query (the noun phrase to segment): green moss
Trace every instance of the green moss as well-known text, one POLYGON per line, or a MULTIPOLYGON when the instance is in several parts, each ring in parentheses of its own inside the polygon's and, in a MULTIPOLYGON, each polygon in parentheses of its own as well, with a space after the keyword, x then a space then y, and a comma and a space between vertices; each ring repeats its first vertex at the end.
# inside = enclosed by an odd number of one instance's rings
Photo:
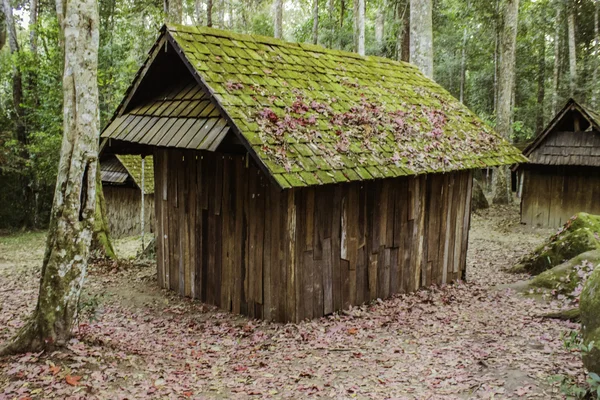
POLYGON ((577 286, 580 282, 580 278, 575 267, 587 261, 594 264, 600 264, 600 250, 593 250, 581 254, 551 269, 545 271, 536 276, 530 283, 531 287, 546 289, 555 290, 559 293, 564 294, 571 293, 577 286))
POLYGON ((554 235, 547 241, 536 249, 533 253, 525 257, 520 264, 513 268, 513 272, 527 272, 533 274, 537 274, 550 269, 582 253, 592 250, 600 249, 600 216, 591 215, 586 213, 580 213, 570 220, 554 235))
POLYGON ((584 364, 589 372, 594 372, 600 375, 600 281, 600 268, 597 267, 587 282, 581 295, 580 302, 580 306, 583 342, 585 346, 591 346, 590 351, 583 354, 583 358, 584 364))

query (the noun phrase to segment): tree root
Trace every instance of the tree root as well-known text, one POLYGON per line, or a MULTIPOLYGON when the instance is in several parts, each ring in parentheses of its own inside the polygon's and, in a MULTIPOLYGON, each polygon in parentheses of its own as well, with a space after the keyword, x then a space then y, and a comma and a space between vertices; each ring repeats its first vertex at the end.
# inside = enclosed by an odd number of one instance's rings
POLYGON ((571 308, 573 309, 564 310, 552 313, 542 315, 543 318, 553 319, 566 320, 576 322, 580 322, 580 308, 571 308))

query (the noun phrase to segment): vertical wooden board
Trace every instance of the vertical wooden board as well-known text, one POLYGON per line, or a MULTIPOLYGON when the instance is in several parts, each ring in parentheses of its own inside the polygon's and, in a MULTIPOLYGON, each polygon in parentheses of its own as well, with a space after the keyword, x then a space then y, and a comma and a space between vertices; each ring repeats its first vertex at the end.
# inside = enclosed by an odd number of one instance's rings
POLYGON ((222 197, 221 212, 220 216, 222 221, 222 234, 221 259, 222 263, 221 280, 220 284, 221 288, 220 303, 221 308, 225 310, 230 310, 231 298, 230 290, 233 271, 232 270, 233 258, 231 245, 233 243, 231 239, 233 231, 232 227, 234 216, 231 212, 232 195, 235 191, 235 187, 231 184, 234 171, 231 167, 231 157, 226 155, 223 159, 223 170, 222 197))
MULTIPOLYGON (((280 269, 282 266, 280 262, 280 242, 282 234, 280 227, 281 192, 273 185, 269 185, 268 192, 268 201, 265 205, 267 220, 269 224, 269 238, 270 242, 268 248, 269 254, 268 278, 265 279, 265 315, 270 320, 279 320, 279 298, 281 290, 280 273, 280 269)), ((264 242, 267 243, 267 235, 264 242)), ((265 235, 267 234, 267 229, 265 229, 265 235)), ((265 271, 267 266, 265 261, 265 271)), ((267 277, 266 271, 264 276, 267 277)))
MULTIPOLYGON (((373 300, 377 298, 377 284, 378 262, 378 254, 371 252, 369 256, 368 277, 369 294, 367 300, 373 300)), ((383 253, 382 256, 383 259, 383 253)))
POLYGON ((201 233, 201 245, 202 251, 201 255, 203 268, 201 269, 200 280, 201 285, 200 290, 200 298, 203 302, 210 303, 209 298, 209 289, 211 282, 209 282, 212 272, 212 267, 214 264, 214 259, 211 264, 210 251, 211 253, 210 242, 210 235, 211 229, 209 229, 210 218, 209 217, 209 211, 203 208, 200 213, 201 225, 200 223, 201 233))
POLYGON ((190 161, 191 151, 184 151, 181 165, 179 178, 181 194, 179 211, 180 225, 179 223, 180 234, 181 261, 183 273, 183 295, 187 297, 191 296, 190 241, 189 230, 190 226, 190 222, 189 218, 190 214, 189 195, 189 176, 191 165, 190 161))
POLYGON ((340 242, 340 258, 344 260, 349 260, 348 249, 348 239, 349 241, 348 223, 349 211, 348 198, 345 192, 341 200, 341 212, 340 235, 341 235, 340 242))
POLYGON ((358 183, 358 251, 356 275, 356 304, 361 304, 367 301, 369 296, 368 277, 369 253, 367 243, 367 226, 368 228, 366 206, 367 208, 367 186, 363 183, 358 183))
POLYGON ((461 252, 461 263, 460 267, 461 275, 461 279, 465 279, 464 278, 466 271, 466 264, 468 244, 469 228, 470 228, 471 212, 472 188, 473 180, 472 171, 464 171, 467 183, 466 198, 464 210, 463 229, 461 252))
POLYGON ((412 253, 414 255, 413 278, 412 282, 413 286, 412 290, 418 290, 423 284, 420 277, 422 276, 423 264, 426 260, 424 255, 426 243, 425 238, 425 218, 426 208, 425 203, 426 197, 426 192, 427 176, 420 176, 415 179, 415 192, 416 196, 415 203, 415 210, 417 211, 415 223, 414 245, 412 253))
MULTIPOLYGON (((343 308, 343 287, 346 283, 345 279, 347 276, 342 275, 341 263, 342 241, 341 223, 342 215, 342 186, 336 186, 333 192, 332 209, 330 210, 328 223, 337 227, 332 230, 332 235, 330 239, 331 246, 329 263, 332 271, 332 298, 334 311, 343 308)), ((318 188, 317 193, 318 197, 324 195, 322 188, 318 188)), ((323 248, 321 251, 326 252, 323 248)))
POLYGON ((196 210, 195 215, 195 267, 195 298, 202 300, 203 298, 203 274, 207 264, 203 263, 206 249, 203 245, 203 212, 201 199, 204 189, 201 178, 202 176, 202 161, 201 154, 197 152, 196 161, 196 193, 195 206, 196 210))
POLYGON ((262 213, 264 216, 264 234, 263 257, 263 284, 262 282, 263 292, 262 299, 263 317, 266 321, 272 319, 271 313, 272 309, 271 296, 271 281, 272 271, 271 258, 272 254, 271 247, 273 230, 272 217, 274 210, 272 199, 273 201, 271 186, 269 182, 265 182, 263 206, 264 207, 262 213))
POLYGON ((386 186, 388 187, 387 193, 388 195, 387 206, 386 213, 387 211, 386 222, 385 245, 387 248, 396 247, 394 243, 394 229, 395 215, 396 197, 401 186, 401 179, 395 179, 391 180, 384 181, 386 186))
POLYGON ((289 237, 288 232, 288 221, 289 217, 288 213, 289 199, 289 191, 279 191, 279 233, 280 231, 278 243, 279 247, 278 252, 278 276, 279 282, 277 298, 278 310, 277 317, 277 321, 294 321, 291 317, 287 318, 287 304, 288 298, 287 285, 289 276, 288 273, 288 265, 290 245, 288 242, 289 237))
POLYGON ((223 190, 222 192, 223 178, 224 155, 219 154, 215 154, 215 174, 216 178, 214 181, 214 191, 210 194, 212 202, 212 210, 215 215, 220 215, 221 210, 222 200, 223 190))
POLYGON ((379 240, 378 244, 380 248, 384 247, 390 247, 391 243, 388 244, 386 241, 387 237, 389 198, 389 194, 390 190, 389 185, 389 180, 383 180, 379 182, 378 202, 377 210, 375 210, 376 219, 379 230, 377 233, 377 236, 379 240))
POLYGON ((311 187, 304 189, 306 198, 305 213, 305 248, 308 252, 313 250, 314 228, 315 206, 315 189, 311 187))
POLYGON ((323 255, 322 260, 313 261, 312 272, 312 280, 313 284, 312 287, 313 301, 312 318, 317 318, 324 315, 324 287, 323 278, 324 274, 323 270, 331 264, 331 253, 325 250, 330 250, 330 246, 331 238, 324 238, 323 243, 323 255))
POLYGON ((246 270, 246 274, 244 286, 245 292, 245 298, 248 303, 254 300, 255 289, 255 285, 254 281, 256 276, 255 268, 256 238, 256 224, 257 220, 256 215, 256 207, 257 201, 256 196, 257 176, 253 168, 248 169, 248 179, 247 212, 246 212, 248 228, 247 255, 246 270))
POLYGON ((444 233, 443 240, 439 244, 440 251, 439 256, 439 263, 437 281, 438 284, 446 284, 448 281, 448 267, 449 261, 448 257, 450 248, 451 232, 452 201, 454 178, 454 173, 445 174, 444 185, 443 210, 441 222, 442 224, 442 229, 444 233))
POLYGON ((448 233, 449 237, 446 258, 447 268, 446 266, 447 276, 447 283, 455 279, 454 274, 454 252, 456 236, 457 212, 457 201, 459 195, 458 192, 460 188, 460 173, 453 173, 451 191, 448 193, 451 199, 449 202, 449 212, 448 233))
MULTIPOLYGON (((303 219, 299 218, 296 221, 296 229, 295 236, 296 240, 295 247, 295 284, 294 288, 296 301, 295 308, 296 320, 300 321, 310 317, 305 314, 309 309, 312 316, 312 306, 309 308, 305 308, 307 300, 304 298, 304 294, 309 286, 312 288, 312 283, 307 282, 312 278, 312 264, 305 253, 305 225, 303 219)), ((296 193, 295 199, 296 215, 300 216, 305 215, 305 202, 306 198, 304 189, 298 189, 296 193)))
POLYGON ((343 191, 345 192, 347 201, 346 212, 347 238, 347 254, 349 265, 349 302, 354 305, 358 304, 357 299, 358 272, 359 242, 360 232, 359 231, 360 206, 359 197, 359 185, 355 184, 345 185, 343 191))
POLYGON ((331 255, 327 262, 323 263, 322 277, 323 293, 323 315, 327 315, 332 313, 336 310, 334 309, 333 290, 334 285, 333 282, 333 257, 335 257, 332 251, 331 238, 329 238, 324 240, 323 245, 323 253, 331 255))
POLYGON ((176 200, 178 187, 177 182, 177 177, 178 159, 180 156, 180 152, 173 149, 171 155, 169 156, 168 177, 169 186, 168 189, 168 205, 167 209, 169 225, 169 248, 168 252, 170 272, 170 290, 179 291, 179 242, 176 234, 178 225, 177 205, 176 200))
POLYGON ((313 255, 311 251, 306 251, 302 253, 303 259, 302 266, 298 265, 300 273, 298 277, 302 279, 302 284, 300 288, 300 296, 298 297, 300 305, 300 309, 299 313, 302 313, 302 319, 313 319, 313 303, 316 303, 316 298, 317 294, 315 292, 316 286, 316 277, 314 273, 317 267, 317 263, 321 263, 323 260, 313 260, 313 255))
POLYGON ((379 250, 380 241, 379 238, 380 229, 378 224, 379 220, 378 220, 380 208, 381 190, 381 181, 372 181, 366 183, 367 193, 367 235, 369 239, 367 242, 368 244, 369 251, 376 254, 379 250))
POLYGON ((383 271, 380 274, 381 278, 378 282, 378 290, 380 298, 388 298, 390 295, 391 256, 391 248, 386 248, 382 246, 379 255, 383 255, 383 263, 379 265, 379 269, 383 271))
MULTIPOLYGON (((154 195, 154 201, 156 224, 155 232, 156 238, 156 250, 157 278, 159 287, 164 288, 165 286, 163 252, 163 242, 162 221, 161 208, 162 196, 158 195, 154 195)), ((154 163, 153 163, 155 182, 155 193, 162 193, 162 181, 161 177, 162 151, 155 149, 153 155, 154 163)))
POLYGON ((264 250, 265 211, 264 203, 265 195, 265 180, 261 173, 257 169, 257 183, 256 190, 257 194, 256 203, 256 213, 255 217, 257 218, 256 224, 255 259, 255 269, 256 277, 254 286, 255 290, 254 299, 256 303, 261 305, 262 309, 263 299, 263 281, 264 277, 263 272, 264 250))
POLYGON ((390 248, 390 285, 389 294, 390 296, 396 294, 400 292, 400 273, 401 271, 399 265, 399 256, 400 248, 390 248))
POLYGON ((295 243, 296 241, 296 201, 295 199, 296 189, 288 189, 287 204, 287 217, 286 232, 287 230, 286 240, 288 244, 287 254, 286 287, 286 320, 297 322, 298 320, 296 312, 296 275, 295 271, 296 267, 295 263, 296 255, 295 243))
POLYGON ((168 187, 168 160, 167 151, 162 152, 164 156, 161 168, 163 177, 161 178, 163 183, 163 188, 162 188, 164 195, 161 202, 162 231, 163 253, 163 265, 165 281, 165 288, 171 289, 170 272, 170 254, 169 221, 168 187))
POLYGON ((247 198, 246 179, 246 171, 242 157, 236 157, 234 162, 235 168, 235 215, 233 241, 234 251, 232 275, 232 311, 238 315, 241 311, 241 306, 243 299, 243 282, 245 269, 243 268, 246 237, 244 226, 244 204, 247 198))
POLYGON ((464 228, 463 225, 465 209, 464 205, 466 201, 467 189, 467 182, 466 175, 463 172, 457 173, 457 183, 458 191, 457 189, 454 205, 456 216, 454 220, 454 242, 452 270, 454 276, 459 275, 461 264, 460 265, 461 256, 462 236, 464 232, 464 228))
POLYGON ((189 196, 187 201, 188 207, 188 215, 186 219, 186 223, 188 232, 188 254, 186 259, 190 273, 189 278, 189 289, 191 298, 196 298, 195 287, 195 271, 197 255, 196 246, 196 240, 195 236, 196 230, 196 197, 197 193, 196 180, 196 152, 192 151, 188 151, 188 172, 186 177, 188 181, 188 192, 189 196))

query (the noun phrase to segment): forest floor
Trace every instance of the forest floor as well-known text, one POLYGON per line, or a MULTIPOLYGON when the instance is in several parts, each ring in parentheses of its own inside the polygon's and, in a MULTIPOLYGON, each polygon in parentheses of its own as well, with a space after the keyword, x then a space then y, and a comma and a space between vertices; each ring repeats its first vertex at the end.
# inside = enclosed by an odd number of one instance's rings
MULTIPOLYGON (((201 303, 179 298, 158 288, 153 265, 98 264, 91 267, 82 302, 82 319, 68 348, 50 353, 29 354, 0 359, 0 399, 39 399, 240 398, 304 398, 308 397, 425 399, 562 398, 560 391, 550 378, 560 375, 583 379, 579 353, 565 349, 562 336, 580 327, 574 323, 540 318, 557 306, 493 286, 525 279, 504 271, 551 233, 518 225, 517 207, 488 210, 473 216, 468 261, 468 282, 380 301, 315 321, 287 325, 255 321, 221 312, 201 303)), ((35 305, 44 241, 43 233, 0 236, 0 343, 14 334, 35 305)))

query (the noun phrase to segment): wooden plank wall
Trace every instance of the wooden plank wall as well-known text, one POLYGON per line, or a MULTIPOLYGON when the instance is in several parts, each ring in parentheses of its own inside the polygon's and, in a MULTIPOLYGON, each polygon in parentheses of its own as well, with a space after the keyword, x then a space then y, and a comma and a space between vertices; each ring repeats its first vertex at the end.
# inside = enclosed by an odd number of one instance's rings
POLYGON ((156 212, 158 237, 158 278, 161 286, 218 306, 223 309, 255 318, 279 321, 297 321, 321 316, 375 299, 415 290, 423 286, 446 283, 461 278, 465 267, 470 208, 471 172, 466 172, 306 188, 280 191, 245 157, 204 152, 157 150, 155 157, 156 212))
MULTIPOLYGON (((105 198, 107 215, 110 233, 113 238, 120 238, 141 235, 141 193, 139 189, 135 188, 104 185, 103 190, 105 198)), ((146 233, 154 232, 154 210, 155 212, 153 195, 144 195, 145 209, 145 224, 144 228, 146 233)))
POLYGON ((548 166, 533 166, 523 166, 523 191, 521 199, 521 222, 527 224, 543 227, 558 227, 565 223, 569 218, 579 212, 586 212, 594 214, 600 214, 600 167, 548 166))

